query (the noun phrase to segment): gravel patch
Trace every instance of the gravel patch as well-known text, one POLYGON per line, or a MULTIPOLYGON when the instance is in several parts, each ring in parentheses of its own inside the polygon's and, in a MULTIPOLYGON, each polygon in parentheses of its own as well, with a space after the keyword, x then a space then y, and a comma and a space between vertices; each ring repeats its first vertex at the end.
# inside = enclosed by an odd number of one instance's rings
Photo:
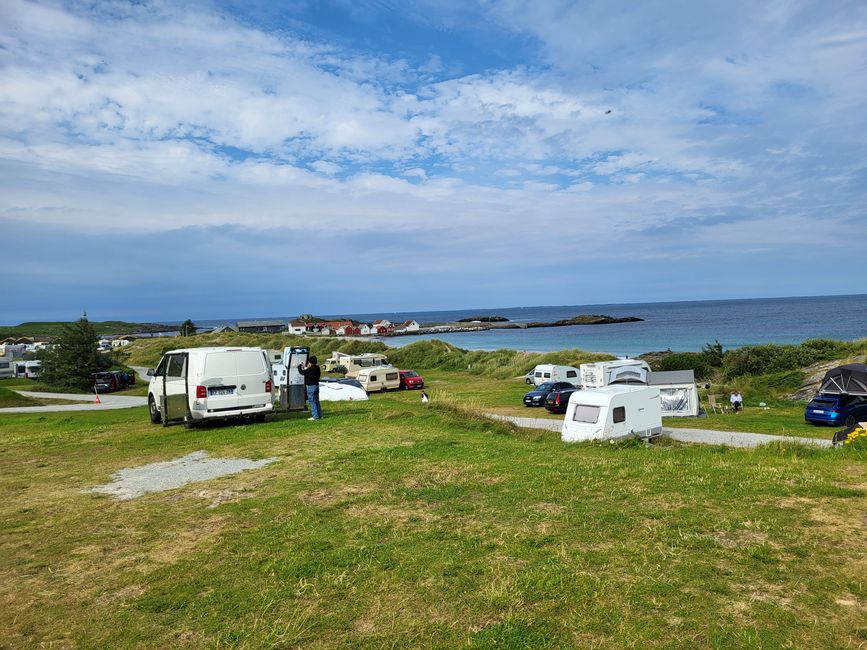
POLYGON ((148 493, 157 492, 173 489, 189 483, 198 482, 263 467, 277 461, 276 457, 256 461, 245 459, 209 458, 208 453, 204 451, 196 451, 185 456, 168 461, 154 463, 134 468, 124 468, 113 474, 111 483, 90 488, 83 491, 105 494, 120 500, 130 500, 148 493))

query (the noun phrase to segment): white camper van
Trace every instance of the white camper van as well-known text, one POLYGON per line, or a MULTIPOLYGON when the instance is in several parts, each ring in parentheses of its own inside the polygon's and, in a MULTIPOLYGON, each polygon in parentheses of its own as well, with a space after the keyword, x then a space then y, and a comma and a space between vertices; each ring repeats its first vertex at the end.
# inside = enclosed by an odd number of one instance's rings
POLYGON ((14 362, 11 356, 0 356, 0 379, 12 378, 15 374, 14 362))
POLYGON ((386 367, 366 368, 358 371, 356 378, 367 393, 378 391, 398 390, 400 386, 400 378, 398 369, 390 366, 386 367))
POLYGON ((579 379, 580 373, 578 368, 570 366, 547 364, 541 364, 536 366, 533 372, 533 381, 536 386, 549 382, 567 381, 577 386, 580 382, 579 379))
POLYGON ((598 388, 609 385, 614 382, 625 383, 647 383, 647 375, 650 371, 650 367, 645 361, 636 359, 624 359, 620 360, 580 364, 580 383, 586 388, 598 388))
POLYGON ((565 442, 622 438, 632 435, 647 437, 661 434, 662 426, 659 390, 655 388, 622 385, 576 391, 570 398, 561 432, 561 439, 565 442))
POLYGON ((326 372, 333 372, 339 366, 345 367, 347 372, 345 376, 348 378, 356 378, 360 370, 368 368, 375 368, 385 366, 390 366, 388 359, 384 354, 378 353, 368 353, 357 355, 349 355, 345 353, 337 352, 333 352, 331 357, 325 360, 322 369, 326 372))
POLYGON ((173 350, 166 353, 155 370, 149 370, 150 381, 148 395, 150 418, 153 423, 179 421, 189 426, 201 421, 247 416, 260 421, 272 410, 273 382, 270 364, 266 353, 260 348, 247 347, 225 348, 212 347, 173 350))

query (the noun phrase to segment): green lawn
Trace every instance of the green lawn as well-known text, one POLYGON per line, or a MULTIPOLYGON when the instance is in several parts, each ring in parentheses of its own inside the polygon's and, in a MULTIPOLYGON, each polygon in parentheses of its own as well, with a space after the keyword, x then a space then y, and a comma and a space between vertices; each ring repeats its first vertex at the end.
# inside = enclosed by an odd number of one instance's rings
MULTIPOLYGON (((391 393, 355 403, 325 404, 325 420, 310 424, 301 413, 260 424, 190 429, 149 425, 145 408, 93 413, 0 416, 0 647, 439 647, 444 648, 643 647, 859 647, 867 641, 867 454, 851 450, 819 451, 796 447, 742 451, 673 445, 563 445, 554 433, 519 431, 451 408, 421 405, 417 393, 391 393), (201 448, 218 457, 279 458, 270 467, 122 502, 82 492, 121 468, 174 458, 201 448)), ((444 396, 443 378, 428 372, 431 392, 444 396)))

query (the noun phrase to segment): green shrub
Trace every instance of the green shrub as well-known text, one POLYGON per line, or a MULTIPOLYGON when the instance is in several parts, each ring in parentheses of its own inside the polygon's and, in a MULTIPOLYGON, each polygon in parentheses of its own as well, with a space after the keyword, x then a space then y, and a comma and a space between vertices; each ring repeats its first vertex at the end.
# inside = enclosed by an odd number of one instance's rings
POLYGON ((711 377, 716 369, 712 364, 705 353, 687 352, 683 353, 675 353, 665 356, 654 364, 653 370, 662 371, 687 370, 693 369, 697 379, 706 379, 711 377))

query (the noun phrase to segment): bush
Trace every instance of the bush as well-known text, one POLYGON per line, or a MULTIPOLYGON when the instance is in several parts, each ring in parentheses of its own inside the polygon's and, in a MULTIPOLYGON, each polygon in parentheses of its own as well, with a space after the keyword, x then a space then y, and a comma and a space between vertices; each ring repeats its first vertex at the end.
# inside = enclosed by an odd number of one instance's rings
POLYGON ((803 346, 768 344, 764 345, 746 347, 726 352, 723 361, 723 369, 725 377, 729 379, 744 375, 758 375, 799 369, 813 362, 810 351, 803 346))
POLYGON ((687 352, 683 353, 675 353, 667 355, 654 364, 653 370, 662 371, 687 370, 694 369, 696 378, 700 380, 710 378, 716 370, 709 357, 704 353, 687 352))

